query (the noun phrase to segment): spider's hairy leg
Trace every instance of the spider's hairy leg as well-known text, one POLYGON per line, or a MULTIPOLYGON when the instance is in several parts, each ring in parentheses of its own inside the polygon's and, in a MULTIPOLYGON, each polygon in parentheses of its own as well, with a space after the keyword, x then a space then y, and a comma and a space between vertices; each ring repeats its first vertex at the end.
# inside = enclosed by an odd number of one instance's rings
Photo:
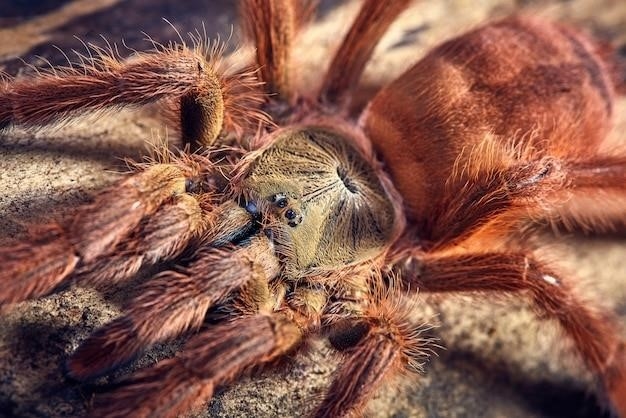
MULTIPOLYGON (((390 293, 381 297, 372 298, 371 305, 362 316, 342 320, 339 324, 344 327, 343 323, 351 322, 348 340, 358 338, 358 342, 346 350, 343 360, 324 399, 315 412, 314 417, 329 417, 362 416, 366 404, 383 383, 391 381, 400 374, 420 372, 422 366, 432 349, 429 345, 433 339, 424 337, 423 332, 427 327, 412 324, 409 317, 413 305, 399 298, 399 294, 390 293)), ((389 289, 388 292, 397 292, 398 289, 389 289)))
POLYGON ((3 267, 0 271, 0 286, 2 290, 0 294, 0 309, 3 305, 22 301, 31 297, 37 297, 48 293, 65 278, 73 272, 79 260, 74 248, 59 225, 52 223, 31 228, 29 239, 10 241, 0 247, 0 262, 3 267))
POLYGON ((445 191, 433 206, 433 216, 428 223, 420 225, 420 233, 429 240, 433 248, 450 247, 463 241, 489 223, 502 235, 508 233, 514 222, 531 214, 531 208, 544 207, 539 205, 551 203, 550 199, 554 199, 555 191, 564 190, 566 184, 564 171, 559 162, 550 158, 539 158, 533 161, 521 161, 505 167, 490 167, 478 171, 472 175, 463 175, 455 176, 445 185, 445 191))
POLYGON ((302 25, 311 17, 316 0, 241 0, 239 4, 242 24, 247 35, 256 46, 256 60, 259 67, 262 81, 266 83, 266 92, 277 94, 282 98, 288 100, 294 95, 294 73, 291 68, 291 55, 293 42, 302 25))
POLYGON ((302 338, 302 330, 285 315, 279 313, 242 316, 214 326, 202 331, 187 342, 177 357, 164 360, 151 367, 136 372, 119 388, 96 399, 95 406, 90 415, 96 417, 174 417, 191 409, 211 398, 217 386, 229 383, 247 369, 270 362, 297 348, 302 338))
POLYGON ((568 194, 568 199, 561 205, 556 206, 551 210, 558 215, 556 219, 568 228, 580 228, 596 231, 604 231, 626 226, 626 155, 614 155, 612 156, 596 156, 577 159, 566 163, 566 179, 568 187, 563 192, 568 194))
POLYGON ((277 274, 278 262, 273 253, 270 242, 264 237, 252 241, 248 246, 233 250, 205 247, 201 249, 190 264, 179 271, 165 271, 146 283, 140 294, 129 302, 125 310, 125 315, 102 327, 88 338, 77 350, 67 363, 68 372, 72 377, 82 380, 89 379, 103 374, 131 360, 138 354, 155 343, 176 337, 188 330, 198 328, 202 323, 209 308, 232 292, 250 281, 261 280, 266 282, 277 274))
POLYGON ((331 417, 359 416, 366 403, 381 385, 383 381, 391 371, 402 366, 400 351, 395 342, 382 332, 369 331, 367 335, 347 354, 337 372, 325 398, 318 408, 314 415, 316 418, 331 417))
POLYGON ((482 241, 489 241, 491 235, 504 236, 520 223, 530 218, 545 218, 558 220, 566 225, 598 230, 626 224, 626 212, 623 206, 626 202, 626 157, 619 156, 607 157, 594 156, 576 160, 566 160, 531 155, 531 161, 519 160, 497 167, 495 158, 491 161, 492 167, 480 168, 480 164, 474 165, 475 173, 469 167, 451 178, 445 186, 445 191, 433 207, 433 215, 428 224, 422 226, 420 232, 431 241, 433 248, 451 247, 470 238, 477 246, 482 241), (597 201, 606 201, 602 211, 597 209, 597 201))
POLYGON ((140 223, 136 229, 117 244, 114 252, 101 255, 89 263, 83 263, 75 270, 75 274, 72 280, 83 285, 92 285, 103 288, 122 283, 132 278, 143 266, 154 265, 163 260, 173 259, 185 249, 192 238, 196 237, 210 225, 212 216, 206 213, 204 208, 199 205, 196 197, 188 194, 179 194, 163 204, 156 212, 140 223))
POLYGON ((361 7, 358 15, 344 38, 329 67, 319 94, 321 100, 334 103, 341 102, 351 93, 359 81, 367 63, 371 57, 374 49, 391 24, 408 6, 412 0, 396 0, 392 2, 387 2, 375 0, 366 0, 361 7))
POLYGON ((100 50, 95 51, 99 57, 77 66, 51 70, 28 77, 14 79, 0 87, 0 129, 9 125, 19 125, 24 127, 39 126, 54 123, 80 113, 110 110, 123 106, 138 106, 165 99, 180 99, 180 120, 183 142, 192 146, 212 144, 222 128, 225 109, 223 93, 223 81, 214 64, 198 50, 182 47, 162 49, 151 53, 141 53, 124 63, 100 50))
POLYGON ((530 256, 522 253, 502 253, 492 252, 442 256, 436 254, 422 255, 418 254, 402 257, 396 264, 403 283, 410 289, 418 289, 424 292, 501 292, 515 294, 523 292, 531 297, 533 303, 539 314, 543 317, 557 321, 564 332, 574 343, 576 349, 586 365, 600 380, 612 404, 619 416, 626 416, 626 343, 620 336, 620 331, 615 318, 581 299, 566 281, 549 268, 530 256))
POLYGON ((174 255, 183 249, 191 237, 202 233, 206 224, 199 203, 185 192, 187 183, 186 174, 181 167, 171 164, 156 164, 128 176, 96 196, 93 202, 79 207, 71 219, 61 226, 50 224, 32 228, 27 237, 4 244, 0 249, 0 258, 3 268, 0 272, 0 282, 4 291, 0 294, 0 304, 8 304, 44 295, 50 292, 77 269, 81 271, 93 269, 91 280, 97 283, 110 278, 120 281, 131 276, 143 262, 152 262, 174 255), (121 265, 100 267, 106 257, 114 254, 123 258, 121 265), (179 232, 169 236, 167 232, 179 232), (135 252, 145 250, 143 255, 135 252), (163 230, 154 230, 158 226, 163 230))

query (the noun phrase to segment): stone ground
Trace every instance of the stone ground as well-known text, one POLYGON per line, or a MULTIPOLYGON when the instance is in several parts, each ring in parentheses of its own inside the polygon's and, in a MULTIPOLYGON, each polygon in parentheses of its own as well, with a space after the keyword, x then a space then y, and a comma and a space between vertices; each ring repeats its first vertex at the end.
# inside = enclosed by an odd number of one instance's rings
MULTIPOLYGON (((377 417, 583 417, 609 416, 600 406, 593 381, 552 324, 537 320, 525 303, 504 298, 495 303, 488 298, 451 297, 433 300, 424 298, 422 315, 430 316, 446 349, 430 362, 424 375, 405 379, 385 387, 370 404, 368 414, 377 417)), ((123 167, 120 157, 139 157, 147 152, 147 141, 166 135, 154 108, 97 116, 50 130, 27 132, 16 129, 0 134, 0 240, 19 234, 24 223, 65 211, 86 200, 92 192, 112 182, 123 167)), ((64 57, 52 44, 64 51, 83 48, 74 35, 86 42, 104 43, 100 36, 136 49, 148 49, 142 31, 161 42, 178 39, 174 27, 185 33, 205 25, 208 35, 219 34, 233 45, 240 39, 238 31, 231 32, 235 16, 234 2, 223 0, 184 2, 169 0, 49 0, 41 1, 13 0, 0 6, 0 69, 16 75, 26 71, 24 63, 45 66, 47 60, 62 65, 64 57)), ((84 416, 95 388, 64 380, 62 372, 63 359, 94 329, 120 313, 119 305, 133 289, 103 295, 91 289, 74 288, 44 299, 23 304, 0 318, 0 416, 39 417, 84 416)), ((370 80, 390 80, 433 45, 488 19, 522 11, 572 23, 616 44, 626 53, 626 3, 618 0, 527 1, 482 0, 419 1, 397 22, 378 48, 366 76, 370 80)), ((305 353, 293 357, 284 368, 243 379, 218 395, 194 416, 231 417, 303 416, 310 411, 325 389, 337 361, 323 341, 318 341, 305 353)), ((619 314, 626 337, 626 243, 623 236, 558 236, 548 233, 545 240, 565 270, 572 272, 593 301, 619 314)), ((297 54, 303 76, 314 84, 320 68, 356 10, 356 2, 325 0, 313 26, 303 34, 297 54)), ((155 347, 132 367, 150 364, 174 352, 176 344, 155 347)), ((618 123, 613 136, 626 141, 626 100, 619 101, 617 111, 618 123)), ((113 379, 129 371, 121 370, 113 379)))

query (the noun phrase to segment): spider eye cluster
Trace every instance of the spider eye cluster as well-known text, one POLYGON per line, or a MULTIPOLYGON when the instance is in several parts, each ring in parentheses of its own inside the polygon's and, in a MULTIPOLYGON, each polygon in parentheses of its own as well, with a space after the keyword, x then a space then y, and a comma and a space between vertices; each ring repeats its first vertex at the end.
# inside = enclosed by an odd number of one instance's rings
POLYGON ((293 267, 300 271, 304 269, 334 267, 338 265, 359 261, 377 254, 390 238, 394 222, 393 206, 369 161, 344 137, 325 128, 309 127, 280 132, 272 143, 252 164, 244 183, 245 192, 249 199, 263 201, 254 203, 254 207, 264 207, 264 214, 275 227, 272 234, 293 267))

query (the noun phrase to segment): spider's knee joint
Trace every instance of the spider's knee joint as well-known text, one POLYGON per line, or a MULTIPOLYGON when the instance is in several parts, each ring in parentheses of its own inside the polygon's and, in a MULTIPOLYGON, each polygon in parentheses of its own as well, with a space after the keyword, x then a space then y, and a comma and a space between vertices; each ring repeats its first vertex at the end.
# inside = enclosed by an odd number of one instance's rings
POLYGON ((543 183, 557 183, 561 180, 562 174, 561 166, 557 160, 550 158, 545 158, 534 164, 530 164, 521 170, 522 176, 511 180, 507 181, 507 189, 514 191, 519 191, 538 186, 543 183))
POLYGON ((345 319, 333 324, 328 330, 328 340, 335 349, 339 351, 345 351, 355 346, 363 340, 370 331, 370 325, 365 321, 354 321, 345 319))

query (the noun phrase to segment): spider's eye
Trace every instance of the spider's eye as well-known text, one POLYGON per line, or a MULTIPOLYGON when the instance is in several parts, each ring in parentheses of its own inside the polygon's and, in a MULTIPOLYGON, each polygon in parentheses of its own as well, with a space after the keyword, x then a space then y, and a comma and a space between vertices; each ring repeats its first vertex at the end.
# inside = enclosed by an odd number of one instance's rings
POLYGON ((272 196, 271 200, 277 207, 281 208, 285 208, 288 204, 287 198, 284 193, 279 193, 272 196))
POLYGON ((290 220, 292 220, 296 218, 296 216, 297 216, 295 211, 291 209, 288 209, 285 213, 285 217, 290 220))
POLYGON ((372 256, 385 244, 390 237, 394 222, 394 211, 382 185, 370 164, 344 137, 325 129, 313 127, 294 131, 288 131, 277 137, 274 142, 253 164, 245 183, 251 194, 267 200, 274 220, 291 227, 281 231, 289 236, 280 241, 280 230, 276 232, 278 244, 288 245, 287 254, 293 254, 292 261, 300 269, 329 266, 348 263, 372 256))

